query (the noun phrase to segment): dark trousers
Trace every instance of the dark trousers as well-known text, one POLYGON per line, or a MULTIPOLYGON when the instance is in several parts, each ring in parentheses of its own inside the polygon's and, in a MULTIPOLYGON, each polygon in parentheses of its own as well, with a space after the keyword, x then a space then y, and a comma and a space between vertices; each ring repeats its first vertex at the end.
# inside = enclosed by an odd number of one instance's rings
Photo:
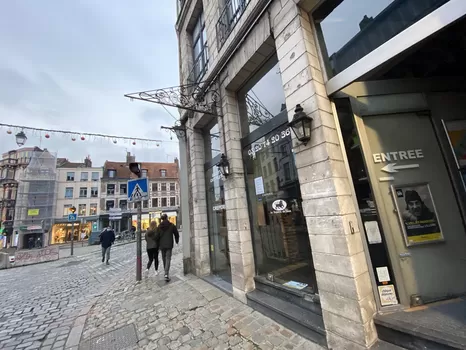
POLYGON ((149 260, 147 264, 147 269, 149 270, 152 264, 153 261, 154 263, 155 269, 157 272, 159 265, 158 252, 158 248, 149 248, 151 249, 147 249, 148 258, 149 260))
POLYGON ((172 249, 161 249, 162 253, 162 257, 165 273, 165 275, 169 276, 170 262, 171 264, 172 249))

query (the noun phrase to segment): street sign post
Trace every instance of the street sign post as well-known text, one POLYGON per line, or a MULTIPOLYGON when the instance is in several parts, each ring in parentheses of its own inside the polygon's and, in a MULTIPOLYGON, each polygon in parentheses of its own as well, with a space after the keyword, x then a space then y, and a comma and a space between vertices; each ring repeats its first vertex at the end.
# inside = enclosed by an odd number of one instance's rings
POLYGON ((141 227, 142 205, 142 200, 148 200, 149 196, 148 189, 148 178, 141 178, 142 175, 139 163, 131 163, 130 168, 131 172, 138 176, 138 179, 130 180, 129 179, 127 187, 128 189, 128 202, 135 202, 137 205, 137 224, 136 241, 137 245, 136 276, 136 280, 139 281, 142 279, 142 244, 141 227))
POLYGON ((70 222, 72 223, 71 232, 71 250, 70 255, 73 256, 74 252, 74 222, 78 220, 77 219, 76 209, 73 205, 69 210, 71 212, 68 216, 68 222, 70 222))

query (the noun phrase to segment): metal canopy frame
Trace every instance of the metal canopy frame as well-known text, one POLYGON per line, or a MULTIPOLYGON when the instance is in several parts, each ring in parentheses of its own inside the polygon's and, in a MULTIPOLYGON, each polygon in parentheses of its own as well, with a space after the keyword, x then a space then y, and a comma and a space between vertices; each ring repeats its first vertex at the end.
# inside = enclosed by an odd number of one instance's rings
POLYGON ((213 116, 222 117, 218 104, 216 103, 220 101, 220 95, 216 89, 211 87, 203 88, 209 84, 200 83, 190 84, 158 89, 127 94, 123 95, 131 99, 136 99, 190 111, 213 115, 213 116))

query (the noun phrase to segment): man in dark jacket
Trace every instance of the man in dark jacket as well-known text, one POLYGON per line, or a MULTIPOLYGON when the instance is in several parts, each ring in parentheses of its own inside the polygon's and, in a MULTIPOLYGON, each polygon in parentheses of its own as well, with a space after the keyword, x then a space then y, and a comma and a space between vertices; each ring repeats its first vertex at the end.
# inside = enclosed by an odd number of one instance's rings
POLYGON ((157 229, 155 238, 158 243, 158 247, 162 252, 162 257, 165 273, 165 281, 170 282, 169 273, 172 251, 174 244, 173 240, 174 238, 177 245, 179 242, 179 234, 177 229, 175 225, 168 221, 168 218, 166 214, 161 215, 161 222, 157 229))
POLYGON ((109 265, 110 253, 110 251, 111 247, 115 240, 115 234, 112 228, 111 227, 107 227, 100 235, 100 242, 102 249, 102 262, 104 262, 106 257, 106 264, 109 265))

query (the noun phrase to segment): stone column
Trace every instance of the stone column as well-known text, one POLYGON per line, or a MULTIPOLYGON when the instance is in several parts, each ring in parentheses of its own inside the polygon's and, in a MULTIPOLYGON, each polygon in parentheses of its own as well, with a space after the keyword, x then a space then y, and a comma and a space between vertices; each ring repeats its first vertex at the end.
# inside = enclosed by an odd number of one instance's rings
POLYGON ((359 228, 349 179, 343 159, 341 147, 331 106, 326 92, 314 34, 308 15, 291 1, 282 1, 283 7, 273 19, 274 33, 288 112, 288 119, 292 119, 296 104, 301 104, 305 112, 313 118, 311 140, 305 147, 294 138, 294 149, 303 202, 303 208, 306 218, 327 337, 329 349, 365 349, 371 346, 377 339, 373 318, 376 308, 359 228))
POLYGON ((189 220, 189 197, 188 193, 189 189, 188 172, 186 133, 181 132, 177 132, 177 136, 179 141, 180 163, 179 171, 180 185, 181 191, 178 191, 180 199, 181 219, 183 225, 182 229, 183 261, 183 270, 184 274, 191 273, 191 242, 190 238, 191 234, 189 220))
POLYGON ((227 222, 230 256, 233 291, 234 296, 240 300, 246 303, 246 293, 254 289, 254 278, 255 273, 249 217, 241 146, 240 119, 238 107, 235 94, 222 87, 222 102, 223 120, 219 118, 220 137, 221 145, 226 145, 226 154, 230 163, 230 170, 231 174, 225 179, 225 195, 227 215, 227 222))
POLYGON ((192 209, 190 221, 192 237, 191 241, 193 245, 192 249, 194 256, 191 255, 194 272, 197 276, 202 276, 210 274, 210 264, 209 245, 208 228, 207 213, 206 190, 204 164, 205 162, 205 155, 203 135, 200 131, 190 128, 187 132, 188 136, 188 140, 191 182, 191 191, 192 209))

